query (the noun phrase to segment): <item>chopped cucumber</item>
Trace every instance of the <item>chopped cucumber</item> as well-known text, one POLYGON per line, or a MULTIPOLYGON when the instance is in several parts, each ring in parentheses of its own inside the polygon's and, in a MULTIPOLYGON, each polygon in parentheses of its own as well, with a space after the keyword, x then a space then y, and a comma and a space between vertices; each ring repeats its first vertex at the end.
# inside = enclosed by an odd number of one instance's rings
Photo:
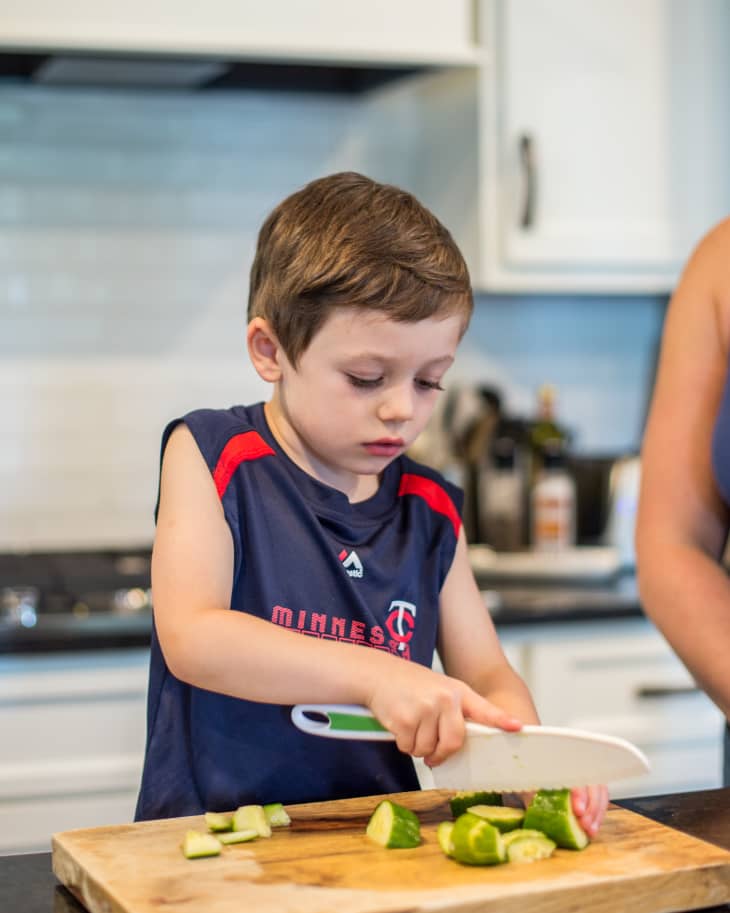
POLYGON ((238 807, 233 816, 232 827, 233 831, 240 831, 253 829, 262 837, 270 837, 272 832, 269 822, 268 822, 262 805, 247 805, 238 807))
POLYGON ((292 823, 290 817, 281 803, 270 803, 263 806, 264 813, 267 821, 271 827, 277 827, 288 826, 292 823))
POLYGON ((570 789, 542 790, 537 792, 525 813, 524 828, 540 830, 560 847, 577 850, 585 848, 589 842, 589 838, 579 825, 572 809, 572 803, 570 789))
POLYGON ((232 826, 233 817, 232 813, 205 812, 205 823, 210 831, 215 832, 230 831, 232 826))
POLYGON ((520 828, 503 834, 503 840, 507 848, 511 842, 528 837, 542 837, 546 836, 543 832, 535 829, 526 829, 520 828))
POLYGON ((213 834, 192 830, 188 830, 185 835, 182 845, 182 851, 184 856, 189 859, 193 859, 219 855, 222 848, 220 841, 213 834))
POLYGON ((494 826, 501 832, 508 832, 520 827, 523 821, 525 813, 523 809, 506 806, 495 806, 483 804, 468 807, 468 811, 484 819, 494 826))
POLYGON ((453 858, 462 863, 472 865, 492 865, 501 863, 506 860, 506 850, 502 836, 498 829, 479 816, 466 812, 456 819, 451 835, 453 846, 453 858))
POLYGON ((453 856, 454 847, 452 839, 452 833, 455 822, 449 821, 444 821, 439 823, 437 830, 437 838, 440 846, 445 855, 450 857, 453 856))
POLYGON ((501 793, 490 791, 461 791, 454 794, 450 801, 450 806, 452 814, 455 819, 468 810, 470 806, 482 804, 493 806, 499 806, 503 805, 501 793))
POLYGON ((420 824, 418 817, 410 810, 390 800, 383 800, 378 804, 369 821, 366 830, 368 838, 386 848, 412 848, 417 846, 421 843, 420 824))
MULTIPOLYGON (((522 831, 523 836, 518 836, 507 844, 506 849, 508 862, 524 863, 536 861, 551 856, 556 847, 556 843, 540 832, 536 832, 531 836, 525 836, 526 831, 522 831)), ((512 834, 519 834, 519 831, 513 831, 512 834)))
POLYGON ((224 832, 217 834, 217 839, 224 845, 234 844, 251 841, 258 838, 259 834, 256 829, 251 828, 242 830, 224 832))

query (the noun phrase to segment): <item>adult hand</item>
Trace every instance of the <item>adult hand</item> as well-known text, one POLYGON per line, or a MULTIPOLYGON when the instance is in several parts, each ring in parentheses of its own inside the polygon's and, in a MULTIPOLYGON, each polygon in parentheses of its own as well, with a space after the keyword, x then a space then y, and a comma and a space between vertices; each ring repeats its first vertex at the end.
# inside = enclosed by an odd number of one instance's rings
POLYGON ((591 838, 598 832, 606 813, 608 802, 608 788, 604 785, 592 785, 590 786, 573 789, 571 793, 573 810, 580 826, 591 838))

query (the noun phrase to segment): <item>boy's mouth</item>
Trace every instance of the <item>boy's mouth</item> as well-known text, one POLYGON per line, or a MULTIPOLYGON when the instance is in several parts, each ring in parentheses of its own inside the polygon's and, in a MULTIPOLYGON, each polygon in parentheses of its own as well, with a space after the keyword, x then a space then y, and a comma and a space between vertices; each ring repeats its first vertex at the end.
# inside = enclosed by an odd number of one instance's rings
POLYGON ((372 442, 365 443, 363 446, 371 455, 378 456, 394 456, 404 448, 404 441, 400 439, 383 438, 372 442))

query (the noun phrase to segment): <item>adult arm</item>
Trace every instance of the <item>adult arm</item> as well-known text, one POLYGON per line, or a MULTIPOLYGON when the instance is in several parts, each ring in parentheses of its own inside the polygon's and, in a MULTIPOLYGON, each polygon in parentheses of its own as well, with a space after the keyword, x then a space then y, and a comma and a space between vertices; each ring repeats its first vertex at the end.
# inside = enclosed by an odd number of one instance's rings
POLYGON ((715 484, 711 461, 712 431, 728 368, 728 340, 730 333, 730 219, 714 229, 701 242, 688 263, 670 303, 664 327, 658 373, 642 449, 642 476, 636 538, 639 588, 642 605, 698 682, 726 715, 730 717, 730 668, 726 659, 730 643, 730 582, 719 561, 725 544, 728 527, 728 511, 715 484))

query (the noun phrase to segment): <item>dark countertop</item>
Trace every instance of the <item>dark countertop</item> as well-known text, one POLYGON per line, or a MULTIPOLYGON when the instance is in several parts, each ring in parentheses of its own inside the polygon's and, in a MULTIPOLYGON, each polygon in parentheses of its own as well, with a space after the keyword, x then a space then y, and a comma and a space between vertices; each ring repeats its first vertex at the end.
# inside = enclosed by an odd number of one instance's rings
MULTIPOLYGON (((730 788, 672 795, 620 800, 616 804, 627 808, 672 827, 730 850, 730 788)), ((51 871, 51 853, 40 853, 0 857, 0 912, 5 913, 81 913, 85 910, 64 887, 57 882, 51 871)), ((730 904, 705 909, 705 913, 729 913, 730 904)))
POLYGON ((146 647, 150 645, 151 627, 151 613, 147 611, 132 615, 122 615, 111 612, 91 614, 87 616, 77 616, 70 614, 39 615, 34 625, 30 627, 0 621, 0 655, 37 654, 146 647))
MULTIPOLYGON (((633 574, 625 574, 597 583, 562 581, 498 581, 478 580, 487 607, 497 627, 509 627, 552 622, 576 622, 641 617, 642 611, 633 574)), ((121 591, 109 589, 108 609, 97 594, 97 603, 89 607, 83 602, 39 609, 33 624, 26 626, 0 616, 0 655, 45 653, 145 647, 149 645, 152 620, 151 612, 147 604, 137 611, 115 605, 112 596, 121 591)))

